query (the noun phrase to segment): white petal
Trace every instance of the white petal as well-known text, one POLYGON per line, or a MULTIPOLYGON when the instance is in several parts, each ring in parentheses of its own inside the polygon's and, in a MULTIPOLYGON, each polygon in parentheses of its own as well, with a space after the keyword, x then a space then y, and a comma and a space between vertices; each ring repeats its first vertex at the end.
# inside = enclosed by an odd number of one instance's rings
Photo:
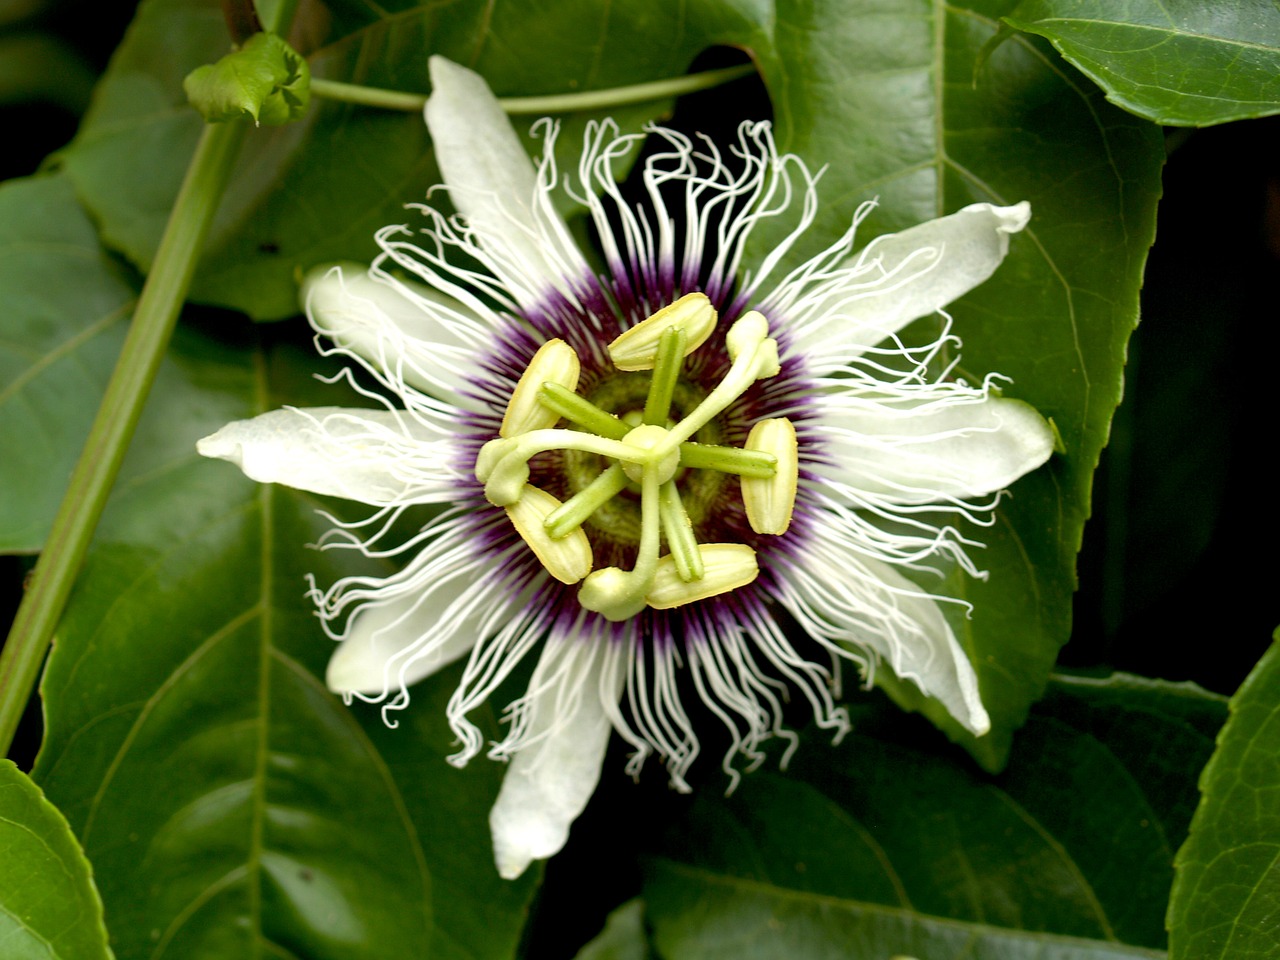
POLYGON ((238 465, 249 478, 375 505, 436 500, 456 478, 448 467, 448 447, 421 435, 424 428, 407 415, 390 411, 326 407, 306 409, 282 408, 248 420, 232 422, 197 443, 197 452, 206 457, 223 459, 238 465))
POLYGON ((808 633, 838 653, 858 659, 858 648, 869 649, 899 677, 913 681, 926 694, 939 700, 959 723, 979 737, 990 729, 990 720, 980 700, 976 675, 941 611, 938 601, 888 564, 873 559, 838 534, 839 515, 831 513, 828 524, 813 526, 803 559, 794 566, 779 566, 780 600, 808 633))
POLYGON ((367 268, 352 263, 313 269, 304 280, 299 294, 315 329, 400 381, 466 409, 481 410, 482 405, 467 394, 472 383, 468 372, 477 369, 479 349, 487 343, 486 328, 461 302, 420 284, 392 280, 384 274, 371 275, 367 268))
POLYGON ((892 503, 919 504, 987 495, 1002 489, 1045 462, 1053 451, 1053 435, 1048 423, 1029 405, 1016 399, 974 398, 972 402, 944 402, 926 406, 891 405, 872 401, 828 412, 822 453, 833 462, 818 468, 823 475, 858 492, 882 496, 892 503))
POLYGON ((892 639, 880 632, 867 632, 863 641, 878 652, 899 677, 914 681, 924 693, 940 701, 960 724, 979 737, 990 729, 989 717, 980 699, 976 674, 935 600, 888 565, 864 558, 869 571, 892 591, 893 602, 906 629, 902 636, 892 639))
POLYGON ((479 237, 481 249, 494 261, 489 264, 524 305, 531 305, 551 288, 569 293, 567 285, 586 277, 590 271, 549 199, 550 184, 539 183, 539 175, 502 108, 480 75, 436 55, 429 60, 432 88, 425 113, 438 162, 453 203, 479 237))
POLYGON ((490 816, 496 865, 501 876, 508 880, 520 876, 533 860, 548 858, 564 847, 572 821, 582 812, 595 789, 612 727, 607 712, 616 708, 625 680, 625 658, 606 656, 607 639, 570 637, 549 639, 530 683, 528 727, 524 735, 529 741, 515 753, 490 816))
POLYGON ((424 604, 421 592, 415 591, 379 604, 366 606, 355 614, 348 634, 331 656, 326 672, 326 686, 335 693, 356 693, 381 697, 399 686, 407 686, 427 677, 463 656, 478 642, 480 626, 492 608, 480 607, 453 627, 443 642, 433 645, 427 655, 413 657, 416 647, 422 645, 423 639, 439 632, 445 609, 444 604, 424 604))
POLYGON ((883 341, 915 319, 936 312, 989 278, 1007 255, 1010 235, 1021 231, 1030 219, 1030 206, 1026 201, 1006 208, 980 203, 898 233, 879 236, 845 265, 847 281, 825 290, 820 298, 799 301, 801 315, 790 318, 802 329, 796 345, 811 357, 811 369, 820 372, 831 367, 823 359, 830 352, 838 360, 883 341))

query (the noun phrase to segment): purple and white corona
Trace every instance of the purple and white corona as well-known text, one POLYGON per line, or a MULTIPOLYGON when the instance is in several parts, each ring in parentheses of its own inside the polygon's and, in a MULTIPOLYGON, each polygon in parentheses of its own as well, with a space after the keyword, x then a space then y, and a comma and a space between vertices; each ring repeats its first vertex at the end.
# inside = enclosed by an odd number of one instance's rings
POLYGON ((611 731, 633 747, 630 771, 657 753, 680 790, 700 744, 680 699, 692 689, 731 732, 727 772, 739 754, 751 763, 768 737, 795 738, 782 726, 781 703, 794 691, 809 700, 818 724, 839 736, 849 723, 835 696, 842 661, 908 678, 976 735, 989 727, 974 673, 923 573, 950 564, 978 576, 955 519, 987 522, 1002 489, 1050 457, 1053 432, 1028 404, 1000 396, 993 377, 975 385, 952 378, 955 341, 942 308, 996 270, 1030 208, 982 204, 867 244, 855 234, 866 207, 836 244, 787 273, 779 265, 816 214, 815 178, 797 157, 777 154, 767 123, 744 124, 728 165, 714 145, 659 128, 650 131, 663 145, 643 167, 644 206, 624 202, 614 174, 638 144, 608 122, 590 126, 577 171, 563 176, 553 161, 554 125, 543 122, 544 158, 532 163, 482 78, 437 57, 426 118, 456 217, 422 206, 422 227, 389 226, 377 236, 383 252, 369 270, 332 268, 309 277, 304 298, 322 348, 366 369, 381 385, 366 408, 283 409, 227 426, 199 444, 201 453, 235 462, 251 477, 376 506, 368 522, 335 529, 334 536, 370 554, 403 557, 404 568, 387 578, 352 577, 313 591, 325 629, 339 641, 326 676, 333 691, 383 704, 384 715, 408 705, 407 687, 463 656, 467 665, 447 710, 462 765, 486 748, 469 716, 527 656, 538 658, 525 694, 508 706, 506 735, 487 754, 511 762, 490 818, 498 870, 507 878, 559 850, 595 787, 611 731), (561 189, 588 210, 603 251, 604 273, 591 267, 552 202, 561 189), (740 269, 744 242, 761 222, 789 215, 794 229, 754 270, 740 269), (437 505, 438 513, 408 542, 391 543, 391 521, 417 505, 437 505), (911 347, 897 335, 912 320, 938 312, 940 334, 911 347), (791 643, 797 627, 827 654, 815 661, 791 643))

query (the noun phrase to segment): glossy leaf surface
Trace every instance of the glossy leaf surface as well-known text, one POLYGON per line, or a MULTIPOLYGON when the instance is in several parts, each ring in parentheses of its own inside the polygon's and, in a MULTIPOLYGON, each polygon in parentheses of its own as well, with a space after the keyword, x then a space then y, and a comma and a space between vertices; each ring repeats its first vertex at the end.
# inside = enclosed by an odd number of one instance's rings
POLYGON ((668 958, 738 956, 755 958, 865 956, 1060 958, 1161 956, 1163 911, 1172 877, 1173 854, 1185 832, 1194 800, 1193 774, 1211 751, 1213 733, 1224 712, 1223 701, 1195 689, 1117 677, 1107 682, 1058 681, 1019 736, 1007 771, 995 778, 901 742, 901 721, 863 717, 858 733, 837 749, 835 764, 824 745, 806 741, 788 773, 756 772, 726 801, 702 792, 687 822, 673 834, 645 889, 646 907, 660 955, 668 958))
POLYGON ((1024 0, 1005 20, 1016 28, 1048 38, 1069 61, 1104 89, 1109 100, 1142 117, 1164 125, 1201 126, 1280 113, 1280 8, 1267 0, 1234 0, 1228 3, 1206 3, 1201 0, 1024 0))
POLYGON ((501 771, 486 763, 456 773, 442 759, 450 750, 442 719, 449 682, 425 690, 400 730, 386 730, 376 710, 350 710, 317 680, 332 646, 319 631, 305 592, 308 571, 327 581, 350 571, 350 553, 300 550, 327 527, 313 498, 249 482, 225 465, 197 458, 193 442, 225 421, 274 405, 278 389, 298 399, 309 389, 310 350, 228 343, 204 334, 187 333, 163 371, 145 419, 169 425, 133 450, 129 478, 118 486, 59 635, 43 685, 49 728, 35 776, 72 823, 97 871, 121 958, 279 956, 351 958, 419 955, 498 958, 511 955, 530 885, 499 882, 490 864, 486 817, 501 771))
POLYGON ((644 904, 638 899, 634 899, 617 908, 609 914, 603 930, 577 953, 574 960, 649 960, 651 955, 644 927, 644 904))
POLYGON ((1218 746, 1200 781, 1203 797, 1191 826, 1191 835, 1177 856, 1177 879, 1169 908, 1170 960, 1260 960, 1274 956, 1280 937, 1280 647, 1272 646, 1231 701, 1231 715, 1218 740, 1218 746))
POLYGON ((65 176, 48 176, 8 182, 0 190, 0 286, 5 298, 4 328, 0 336, 0 437, 5 438, 0 470, 0 552, 38 552, 73 467, 118 354, 136 294, 130 277, 102 250, 92 223, 81 209, 65 176))
POLYGON ((0 901, 0 943, 8 960, 109 960, 111 956, 103 923, 102 904, 93 883, 91 869, 64 817, 44 797, 37 786, 8 760, 0 760, 0 901))

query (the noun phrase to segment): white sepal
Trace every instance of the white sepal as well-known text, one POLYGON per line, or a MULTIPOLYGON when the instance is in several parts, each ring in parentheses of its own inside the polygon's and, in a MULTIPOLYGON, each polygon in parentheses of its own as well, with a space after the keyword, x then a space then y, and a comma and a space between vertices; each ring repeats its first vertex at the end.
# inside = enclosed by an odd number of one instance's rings
POLYGON ((552 290, 571 295, 573 284, 589 276, 591 272, 549 197, 553 184, 543 182, 496 98, 480 75, 437 55, 428 61, 433 90, 424 112, 438 162, 453 203, 474 233, 489 266, 524 306, 535 307, 552 290))
POLYGON ((615 713, 625 683, 627 658, 607 656, 605 638, 593 637, 586 640, 553 634, 547 641, 523 702, 523 743, 515 753, 489 818, 498 873, 507 880, 519 877, 533 860, 551 857, 564 846, 572 821, 582 812, 596 787, 611 730, 610 713, 615 713))
POLYGON ((479 641, 478 628, 490 611, 485 607, 477 608, 441 642, 434 644, 421 656, 413 655, 438 628, 445 605, 424 604, 421 591, 414 592, 366 605, 354 615, 348 633, 332 654, 326 670, 326 685, 332 692, 342 694, 355 693, 381 698, 389 693, 422 680, 466 654, 479 641))
POLYGON ((378 368, 392 379, 475 412, 486 408, 470 395, 474 387, 469 371, 477 365, 489 336, 489 327, 461 302, 417 282, 397 280, 358 264, 347 263, 313 268, 303 279, 298 296, 314 328, 341 347, 378 368))
POLYGON ((826 282, 816 283, 808 275, 798 284, 784 284, 765 303, 790 318, 794 346, 805 355, 811 373, 826 373, 898 332, 912 320, 932 314, 987 280, 1007 255, 1010 236, 1022 230, 1030 219, 1030 205, 1026 201, 1003 208, 983 202, 894 234, 879 236, 844 264, 826 282))
POLYGON ((868 663, 864 651, 874 652, 874 662, 882 663, 899 677, 914 682, 924 693, 939 700, 959 723, 978 737, 990 730, 990 720, 980 698, 975 672, 942 612, 938 599, 902 575, 891 565, 869 557, 854 531, 842 529, 842 515, 832 512, 808 530, 809 541, 796 563, 775 567, 780 589, 778 597, 806 631, 838 653, 868 663))
POLYGON ((434 502, 447 498, 459 479, 451 466, 451 446, 406 412, 325 407, 308 409, 281 408, 251 419, 231 422, 196 444, 200 455, 236 463, 250 479, 281 484, 319 494, 337 496, 373 505, 434 502))
POLYGON ((983 496, 999 491, 1045 462, 1053 452, 1053 434, 1047 422, 1030 404, 1014 399, 960 395, 929 404, 892 404, 869 401, 835 407, 827 416, 823 453, 830 460, 818 471, 855 494, 871 494, 897 504, 918 504, 983 496))

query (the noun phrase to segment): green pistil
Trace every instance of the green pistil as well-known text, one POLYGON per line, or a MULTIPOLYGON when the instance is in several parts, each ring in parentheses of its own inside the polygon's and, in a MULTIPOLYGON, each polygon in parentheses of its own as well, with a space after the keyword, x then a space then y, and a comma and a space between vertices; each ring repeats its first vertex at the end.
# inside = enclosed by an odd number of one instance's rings
POLYGON ((768 453, 727 446, 685 442, 680 444, 680 463, 683 467, 712 470, 751 478, 768 479, 774 475, 776 468, 776 457, 768 453))
POLYGON ((618 441, 578 431, 559 429, 541 429, 531 431, 502 441, 501 454, 485 482, 485 497, 496 506, 507 506, 518 500, 529 478, 528 460, 537 454, 551 450, 578 450, 620 460, 626 463, 646 463, 659 461, 660 456, 618 441))
POLYGON ((614 463, 583 489, 546 517, 544 526, 548 535, 553 539, 562 539, 583 523, 598 509, 624 489, 628 481, 620 463, 614 463))
POLYGON ((674 327, 666 329, 660 338, 652 377, 643 415, 643 423, 666 427, 672 400, 683 363, 688 337, 682 328, 674 327))
POLYGON ((591 402, 557 383, 545 382, 540 389, 539 400, 543 405, 577 425, 590 432, 609 439, 620 440, 629 432, 629 426, 591 402))
POLYGON ((763 318, 756 314, 749 314, 732 327, 726 340, 739 350, 726 376, 697 407, 669 431, 667 445, 675 445, 688 440, 699 429, 742 395, 757 380, 777 373, 777 343, 766 337, 768 325, 761 327, 749 323, 750 318, 757 317, 763 325, 763 318))

